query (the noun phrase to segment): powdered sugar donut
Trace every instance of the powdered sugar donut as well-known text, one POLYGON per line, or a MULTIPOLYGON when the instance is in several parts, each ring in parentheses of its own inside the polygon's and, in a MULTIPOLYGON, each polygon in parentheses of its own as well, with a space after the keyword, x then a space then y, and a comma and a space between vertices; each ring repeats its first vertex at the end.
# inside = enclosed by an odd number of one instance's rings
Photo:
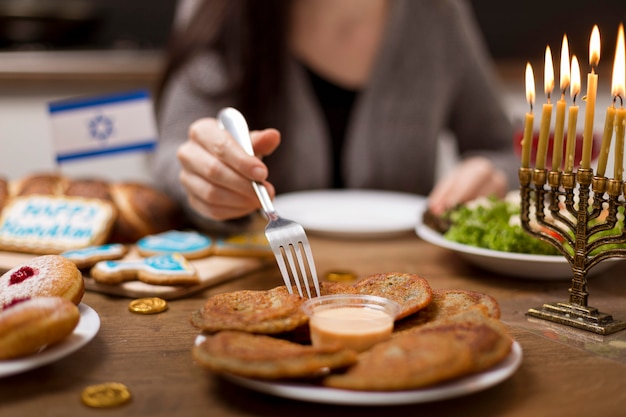
POLYGON ((69 336, 77 325, 80 319, 80 315, 78 307, 70 301, 59 297, 39 297, 20 302, 0 312, 0 360, 20 357, 35 353, 47 346, 57 343, 69 336))
POLYGON ((84 280, 81 272, 73 262, 59 255, 43 255, 32 259, 24 264, 15 267, 0 276, 0 311, 20 301, 32 298, 58 296, 68 300, 77 305, 82 299, 84 292, 84 280))

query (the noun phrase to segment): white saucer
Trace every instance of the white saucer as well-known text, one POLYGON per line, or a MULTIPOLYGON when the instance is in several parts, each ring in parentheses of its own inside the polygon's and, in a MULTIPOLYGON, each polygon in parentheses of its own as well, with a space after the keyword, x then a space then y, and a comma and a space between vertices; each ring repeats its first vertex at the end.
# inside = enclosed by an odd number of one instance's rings
POLYGON ((336 237, 351 238, 377 238, 393 236, 413 231, 419 215, 423 212, 426 202, 426 197, 405 193, 386 191, 348 189, 346 190, 318 190, 297 192, 280 195, 275 198, 275 208, 281 216, 300 223, 307 233, 336 237))
POLYGON ((80 319, 73 333, 60 343, 45 349, 35 354, 22 358, 6 360, 0 360, 0 377, 4 377, 20 373, 45 365, 63 358, 78 350, 92 340, 98 332, 100 325, 100 319, 95 310, 84 304, 79 304, 80 319))

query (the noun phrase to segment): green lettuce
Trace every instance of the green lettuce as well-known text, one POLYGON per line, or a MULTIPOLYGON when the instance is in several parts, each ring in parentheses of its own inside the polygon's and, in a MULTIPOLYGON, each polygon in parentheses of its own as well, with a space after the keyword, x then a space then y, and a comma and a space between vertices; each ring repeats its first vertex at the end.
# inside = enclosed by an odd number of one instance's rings
POLYGON ((549 255, 559 255, 558 251, 548 243, 530 235, 523 230, 519 221, 520 207, 518 203, 495 198, 488 198, 482 204, 468 205, 463 205, 449 211, 446 215, 451 225, 443 237, 449 240, 467 245, 499 251, 532 254, 549 255))

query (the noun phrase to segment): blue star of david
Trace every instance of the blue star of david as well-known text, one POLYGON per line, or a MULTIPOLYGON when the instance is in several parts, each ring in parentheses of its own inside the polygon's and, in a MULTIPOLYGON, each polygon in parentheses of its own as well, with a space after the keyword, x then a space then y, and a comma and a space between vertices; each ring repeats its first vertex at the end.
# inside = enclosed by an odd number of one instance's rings
POLYGON ((99 140, 105 140, 109 138, 113 132, 113 121, 106 116, 99 114, 89 121, 89 132, 92 138, 99 140))

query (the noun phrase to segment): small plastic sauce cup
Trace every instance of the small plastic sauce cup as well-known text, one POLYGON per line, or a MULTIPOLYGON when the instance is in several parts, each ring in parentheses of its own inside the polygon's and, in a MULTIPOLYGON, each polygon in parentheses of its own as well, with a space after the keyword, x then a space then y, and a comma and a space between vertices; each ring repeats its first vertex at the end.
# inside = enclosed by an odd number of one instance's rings
POLYGON ((360 352, 366 350, 375 344, 388 339, 392 332, 395 319, 400 310, 400 305, 394 301, 385 298, 367 295, 349 294, 338 294, 313 298, 303 303, 302 310, 308 315, 311 340, 313 345, 319 347, 340 346, 360 352))

